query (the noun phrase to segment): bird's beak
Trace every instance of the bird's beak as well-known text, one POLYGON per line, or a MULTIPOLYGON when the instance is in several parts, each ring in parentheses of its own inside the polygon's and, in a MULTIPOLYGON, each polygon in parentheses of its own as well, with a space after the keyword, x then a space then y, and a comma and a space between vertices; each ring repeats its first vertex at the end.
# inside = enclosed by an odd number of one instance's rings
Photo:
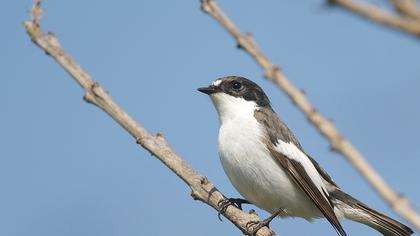
POLYGON ((218 88, 212 85, 211 85, 207 87, 203 87, 196 89, 199 91, 206 94, 210 95, 219 91, 218 88))

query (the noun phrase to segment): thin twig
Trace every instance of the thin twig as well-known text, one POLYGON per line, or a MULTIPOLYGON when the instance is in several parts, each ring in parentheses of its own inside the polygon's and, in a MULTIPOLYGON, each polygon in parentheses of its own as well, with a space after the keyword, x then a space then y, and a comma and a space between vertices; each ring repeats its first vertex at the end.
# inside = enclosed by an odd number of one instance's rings
MULTIPOLYGON (((217 210, 220 210, 218 204, 224 197, 206 177, 202 176, 180 157, 175 152, 169 145, 161 134, 152 135, 114 102, 108 93, 83 70, 77 62, 68 55, 61 46, 57 38, 51 33, 43 33, 39 25, 39 21, 41 14, 40 1, 37 0, 32 10, 32 21, 24 21, 24 26, 29 36, 33 42, 62 66, 85 91, 84 99, 88 102, 100 108, 110 116, 128 132, 133 136, 136 142, 162 162, 188 185, 192 191, 191 195, 195 200, 199 200, 217 210)), ((260 220, 255 214, 248 214, 235 207, 229 206, 226 210, 221 213, 228 219, 239 229, 245 234, 249 234, 254 228, 245 226, 251 221, 260 220)), ((266 227, 258 231, 257 235, 262 236, 275 235, 275 233, 266 227)))
POLYGON ((302 91, 296 88, 286 77, 281 71, 279 67, 273 64, 256 46, 250 35, 241 33, 235 25, 224 13, 218 5, 215 0, 202 0, 201 4, 202 10, 213 17, 220 25, 226 29, 237 42, 239 47, 245 50, 260 66, 264 71, 265 77, 275 83, 282 91, 286 93, 293 103, 303 112, 306 117, 318 130, 318 131, 330 141, 331 149, 343 155, 359 172, 367 181, 392 208, 396 212, 412 224, 418 229, 420 229, 420 217, 412 208, 408 200, 395 192, 372 167, 352 144, 348 140, 344 138, 331 121, 327 119, 319 112, 315 108, 305 96, 302 91))
MULTIPOLYGON (((391 13, 387 11, 375 6, 361 1, 349 0, 329 0, 329 4, 341 7, 377 23, 397 29, 401 31, 412 35, 416 37, 420 37, 420 21, 409 17, 405 17, 398 14, 391 13)), ((411 10, 409 14, 415 14, 411 10)))

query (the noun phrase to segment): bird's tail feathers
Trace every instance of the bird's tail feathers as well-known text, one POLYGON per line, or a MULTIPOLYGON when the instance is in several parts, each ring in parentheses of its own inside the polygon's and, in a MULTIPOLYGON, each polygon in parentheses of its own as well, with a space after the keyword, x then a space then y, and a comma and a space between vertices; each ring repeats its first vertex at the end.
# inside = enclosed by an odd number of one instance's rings
POLYGON ((361 202, 347 194, 338 189, 331 193, 332 197, 336 200, 336 205, 344 214, 345 218, 364 224, 371 227, 375 229, 381 233, 386 236, 409 236, 414 233, 410 228, 399 222, 385 215, 370 208, 361 202))

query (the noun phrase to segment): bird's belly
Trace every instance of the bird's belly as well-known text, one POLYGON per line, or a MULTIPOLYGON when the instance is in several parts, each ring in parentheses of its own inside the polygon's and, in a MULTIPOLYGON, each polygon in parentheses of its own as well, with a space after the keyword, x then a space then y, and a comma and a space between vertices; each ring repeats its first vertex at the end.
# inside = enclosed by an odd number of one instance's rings
POLYGON ((230 137, 221 129, 219 135, 219 153, 221 162, 225 172, 235 188, 246 199, 258 207, 272 213, 276 212, 281 208, 285 210, 285 216, 296 216, 308 219, 316 218, 322 215, 304 192, 299 189, 289 177, 287 173, 271 158, 265 144, 261 143, 261 138, 250 135, 235 135, 235 137, 230 137))

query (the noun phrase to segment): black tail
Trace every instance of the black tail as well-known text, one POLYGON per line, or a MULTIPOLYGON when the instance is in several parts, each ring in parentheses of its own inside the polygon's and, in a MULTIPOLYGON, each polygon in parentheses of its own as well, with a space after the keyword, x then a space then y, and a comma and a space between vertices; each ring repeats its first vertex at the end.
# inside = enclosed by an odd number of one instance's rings
POLYGON ((336 200, 336 206, 344 213, 345 217, 351 220, 359 222, 369 226, 375 229, 381 233, 386 236, 409 236, 414 233, 410 228, 395 220, 389 217, 370 208, 361 202, 347 194, 338 189, 331 193, 332 198, 336 200))

